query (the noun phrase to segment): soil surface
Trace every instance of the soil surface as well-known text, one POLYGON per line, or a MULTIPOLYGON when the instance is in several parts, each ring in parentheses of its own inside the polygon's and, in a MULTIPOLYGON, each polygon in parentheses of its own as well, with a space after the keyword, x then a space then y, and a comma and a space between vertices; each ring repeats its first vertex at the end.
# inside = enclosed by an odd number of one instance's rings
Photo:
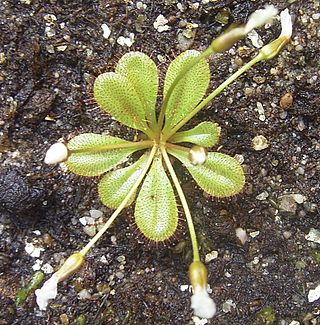
MULTIPOLYGON (((153 57, 163 77, 169 62, 183 50, 189 48, 202 50, 232 22, 245 22, 249 14, 268 3, 260 0, 182 1, 126 1, 2 0, 0 4, 0 303, 0 324, 184 324, 207 324, 193 317, 190 307, 190 293, 179 288, 189 283, 187 271, 191 256, 191 247, 184 220, 172 242, 156 246, 145 241, 138 233, 133 223, 133 208, 127 209, 89 255, 83 269, 59 286, 59 294, 46 311, 38 311, 33 290, 24 303, 16 307, 15 296, 38 268, 49 274, 68 256, 89 240, 88 231, 78 219, 101 210, 105 221, 112 211, 101 204, 97 194, 97 178, 81 178, 57 167, 44 166, 43 159, 48 146, 61 138, 66 140, 83 132, 107 133, 132 140, 136 132, 121 125, 95 107, 91 96, 93 80, 99 73, 112 70, 121 55, 131 50, 140 50, 153 57), (168 30, 160 32, 152 25, 160 14, 168 19, 168 30), (120 35, 132 40, 134 34, 133 44, 129 47, 118 43, 120 35), (112 34, 103 36, 102 23, 110 28, 112 34)), ((295 21, 292 40, 277 58, 257 65, 233 84, 190 122, 189 127, 207 119, 219 123, 222 133, 219 150, 242 159, 247 176, 246 186, 241 194, 229 199, 219 200, 207 196, 197 187, 189 174, 175 162, 176 168, 187 196, 199 235, 202 257, 212 252, 218 256, 207 263, 210 287, 218 308, 217 314, 208 324, 319 324, 319 300, 312 301, 309 294, 320 284, 319 209, 319 121, 319 39, 320 5, 318 0, 284 1, 268 1, 282 10, 288 7, 295 21), (269 146, 259 152, 253 148, 251 139, 263 134, 269 146), (249 239, 242 245, 234 231, 240 227, 246 231, 249 239)), ((256 35, 239 43, 229 51, 211 58, 212 88, 221 82, 256 53, 256 35)), ((278 21, 270 27, 258 29, 258 41, 266 44, 278 36, 281 28, 278 21)))

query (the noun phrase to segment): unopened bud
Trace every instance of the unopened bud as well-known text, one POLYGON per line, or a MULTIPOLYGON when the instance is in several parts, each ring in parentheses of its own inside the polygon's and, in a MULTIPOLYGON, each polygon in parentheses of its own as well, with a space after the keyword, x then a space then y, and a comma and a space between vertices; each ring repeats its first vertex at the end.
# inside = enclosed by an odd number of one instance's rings
POLYGON ((292 34, 292 20, 290 15, 288 9, 285 9, 285 10, 281 12, 280 17, 282 30, 280 36, 275 40, 265 46, 261 49, 259 53, 263 56, 263 60, 266 60, 271 59, 277 55, 284 46, 290 39, 292 34))
POLYGON ((189 276, 191 284, 192 284, 193 294, 191 298, 191 306, 194 310, 194 314, 199 317, 206 318, 211 318, 215 315, 216 311, 216 306, 214 302, 208 294, 207 287, 208 286, 207 281, 207 271, 205 266, 201 261, 196 261, 191 264, 189 268, 189 276))
POLYGON ((47 164, 56 164, 64 161, 67 160, 68 156, 68 150, 65 144, 61 143, 62 142, 58 142, 54 144, 48 149, 44 161, 47 164))
POLYGON ((210 47, 215 53, 227 51, 229 49, 238 41, 246 36, 246 34, 243 26, 239 27, 238 27, 230 29, 225 32, 217 38, 213 40, 210 46, 210 47))
POLYGON ((57 278, 59 282, 62 281, 67 278, 74 273, 83 265, 84 261, 84 256, 78 252, 69 256, 67 259, 57 272, 53 273, 57 278))
POLYGON ((202 262, 198 261, 194 261, 196 262, 192 262, 189 267, 189 278, 192 286, 195 291, 195 288, 200 287, 207 288, 207 270, 205 266, 202 262))
POLYGON ((207 158, 207 152, 205 148, 201 146, 196 145, 192 147, 189 152, 189 158, 190 162, 194 165, 200 165, 204 164, 207 158))

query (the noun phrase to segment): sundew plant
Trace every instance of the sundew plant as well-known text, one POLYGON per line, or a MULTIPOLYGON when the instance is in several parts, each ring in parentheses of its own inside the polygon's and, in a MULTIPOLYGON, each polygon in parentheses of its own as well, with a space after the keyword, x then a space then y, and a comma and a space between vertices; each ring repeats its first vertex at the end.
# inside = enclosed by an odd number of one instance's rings
POLYGON ((253 13, 246 24, 229 30, 214 40, 204 52, 190 50, 182 53, 173 60, 169 66, 165 77, 159 114, 156 109, 159 90, 159 77, 156 65, 148 55, 140 52, 130 52, 122 56, 115 68, 115 72, 107 72, 98 76, 94 84, 94 98, 101 109, 123 124, 140 132, 142 135, 138 141, 129 141, 109 135, 88 133, 76 136, 67 143, 55 143, 48 151, 44 162, 51 164, 62 162, 72 172, 78 175, 91 177, 102 175, 98 189, 100 200, 108 207, 116 209, 103 227, 83 248, 69 257, 62 266, 40 289, 36 290, 37 300, 40 309, 46 309, 49 300, 57 296, 57 284, 75 272, 84 262, 86 254, 111 225, 124 208, 134 203, 134 220, 139 230, 150 241, 163 242, 175 233, 178 223, 178 205, 182 206, 189 231, 193 252, 193 261, 189 267, 189 276, 192 288, 191 306, 198 317, 212 318, 216 311, 215 303, 209 296, 207 290, 207 270, 200 258, 196 232, 186 198, 169 156, 175 157, 187 169, 199 187, 212 196, 220 198, 235 195, 241 191, 245 182, 244 172, 238 161, 226 154, 209 150, 219 142, 220 128, 216 123, 205 121, 192 128, 181 130, 190 120, 197 113, 217 96, 231 83, 256 63, 273 58, 290 39, 292 31, 291 18, 287 9, 281 13, 282 32, 278 38, 261 49, 257 55, 214 90, 206 96, 210 80, 210 71, 207 59, 210 55, 227 50, 237 41, 245 37, 249 31, 264 24, 277 14, 277 10, 271 6, 264 8, 253 13), (115 168, 119 165, 127 161, 129 156, 136 152, 141 154, 135 162, 125 167, 115 168))

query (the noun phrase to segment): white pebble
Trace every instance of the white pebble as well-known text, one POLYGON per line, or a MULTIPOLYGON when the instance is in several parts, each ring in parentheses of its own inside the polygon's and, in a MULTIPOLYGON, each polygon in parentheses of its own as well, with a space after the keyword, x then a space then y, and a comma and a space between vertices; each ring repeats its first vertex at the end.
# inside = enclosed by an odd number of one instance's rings
POLYGON ((319 299, 320 297, 320 284, 314 289, 309 290, 308 296, 308 300, 309 302, 313 302, 319 299))
POLYGON ((103 37, 106 39, 108 39, 111 33, 111 31, 107 24, 105 24, 105 23, 101 25, 101 27, 103 31, 103 37))
POLYGON ((84 226, 88 225, 87 224, 87 222, 86 217, 81 217, 83 218, 79 218, 80 223, 84 226))
POLYGON ((159 32, 163 32, 169 30, 169 26, 167 25, 168 21, 163 15, 159 15, 156 19, 156 20, 153 24, 154 28, 159 32))
POLYGON ((230 299, 226 300, 223 304, 222 309, 224 313, 227 313, 231 311, 233 309, 231 308, 236 308, 236 304, 234 303, 232 299, 230 299))
POLYGON ((267 139, 262 135, 256 135, 252 140, 252 145, 254 150, 256 151, 260 151, 265 149, 269 147, 269 145, 267 139))
POLYGON ((122 46, 124 46, 131 47, 134 42, 134 36, 136 36, 132 33, 130 33, 128 37, 121 36, 117 39, 117 43, 122 46))
POLYGON ((103 216, 103 212, 99 210, 93 209, 89 211, 90 216, 93 218, 97 219, 103 216))
POLYGON ((33 270, 36 271, 40 270, 41 268, 42 263, 44 262, 39 259, 37 259, 35 263, 32 267, 33 270))
POLYGON ((189 285, 181 285, 180 288, 181 291, 183 292, 189 290, 189 285))
POLYGON ((257 48, 261 48, 263 46, 263 42, 259 34, 254 30, 252 30, 252 31, 248 33, 247 37, 251 40, 253 46, 257 48))
POLYGON ((83 227, 83 230, 88 236, 93 237, 96 233, 97 230, 96 229, 95 225, 87 225, 83 227))
POLYGON ((145 10, 147 7, 147 5, 140 1, 138 1, 136 5, 137 9, 140 10, 145 10))
POLYGON ((243 245, 247 242, 248 238, 248 237, 247 233, 245 229, 238 227, 240 228, 236 228, 236 230, 235 230, 237 238, 239 239, 242 245, 243 245))
POLYGON ((41 269, 45 274, 49 274, 53 273, 54 270, 52 266, 48 263, 44 264, 41 268, 41 269))
POLYGON ((211 251, 210 253, 206 254, 205 259, 205 263, 208 263, 213 260, 217 258, 218 256, 218 251, 211 251))
POLYGON ((81 300, 90 299, 91 297, 91 295, 87 289, 82 289, 78 294, 78 298, 81 300))
POLYGON ((306 198, 306 197, 300 194, 293 194, 293 197, 296 203, 301 204, 304 202, 305 202, 306 198))
POLYGON ((309 232, 305 237, 306 240, 314 242, 320 244, 320 231, 318 229, 312 228, 311 228, 309 232))

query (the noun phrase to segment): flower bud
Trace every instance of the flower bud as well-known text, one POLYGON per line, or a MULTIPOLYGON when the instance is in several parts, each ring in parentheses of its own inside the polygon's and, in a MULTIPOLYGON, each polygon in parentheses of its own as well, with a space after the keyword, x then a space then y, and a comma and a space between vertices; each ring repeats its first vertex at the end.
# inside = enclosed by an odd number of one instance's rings
POLYGON ((212 42, 210 46, 214 53, 222 52, 226 51, 232 47, 235 43, 246 36, 246 34, 243 26, 240 27, 232 28, 228 30, 222 34, 214 40, 212 42))
POLYGON ((57 142, 50 147, 46 153, 46 155, 44 161, 47 164, 56 164, 64 161, 67 160, 68 156, 68 150, 65 144, 61 143, 62 142, 57 142))
POLYGON ((221 35, 211 43, 210 48, 216 53, 225 51, 229 49, 238 41, 243 38, 252 30, 265 24, 274 18, 277 14, 277 10, 274 6, 270 5, 263 8, 265 9, 260 9, 251 14, 246 24, 242 26, 230 29, 221 35))
POLYGON ((200 165, 204 164, 207 158, 207 152, 205 148, 201 146, 195 145, 190 149, 188 158, 193 165, 200 165))
POLYGON ((259 53, 263 58, 263 60, 267 60, 271 59, 277 55, 284 46, 290 39, 292 34, 292 21, 288 9, 285 10, 280 13, 280 17, 282 30, 280 35, 277 39, 266 45, 261 49, 259 53))
POLYGON ((191 298, 191 306, 194 310, 194 314, 199 317, 204 318, 211 318, 215 315, 216 311, 216 306, 213 300, 209 297, 207 289, 208 284, 207 283, 207 271, 205 265, 199 261, 195 261, 190 265, 189 270, 189 276, 191 284, 192 284, 193 294, 191 298))
POLYGON ((67 278, 74 273, 81 267, 84 262, 84 257, 81 253, 77 252, 69 256, 62 266, 60 268, 54 275, 57 277, 59 282, 62 281, 67 278))
POLYGON ((57 289, 58 283, 74 273, 81 267, 84 262, 84 257, 81 253, 77 252, 68 257, 67 259, 57 272, 52 275, 51 278, 46 281, 41 288, 35 291, 36 297, 36 301, 38 305, 40 310, 46 310, 47 307, 50 300, 54 299, 57 295, 57 289))

